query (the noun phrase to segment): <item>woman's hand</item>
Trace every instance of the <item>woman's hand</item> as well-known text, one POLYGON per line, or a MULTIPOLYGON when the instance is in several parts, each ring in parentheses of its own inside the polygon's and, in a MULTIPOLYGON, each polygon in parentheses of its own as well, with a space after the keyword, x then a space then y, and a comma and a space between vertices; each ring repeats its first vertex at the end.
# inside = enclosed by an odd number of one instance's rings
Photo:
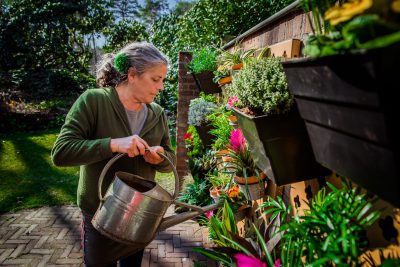
POLYGON ((146 151, 143 157, 145 161, 151 164, 156 165, 164 161, 164 158, 157 154, 157 152, 160 153, 164 153, 164 148, 160 146, 153 146, 146 150, 146 151))
POLYGON ((145 149, 151 149, 145 140, 144 140, 137 135, 132 135, 132 136, 121 138, 111 139, 110 146, 113 153, 117 152, 120 153, 127 153, 129 157, 134 157, 140 155, 145 155, 145 149))

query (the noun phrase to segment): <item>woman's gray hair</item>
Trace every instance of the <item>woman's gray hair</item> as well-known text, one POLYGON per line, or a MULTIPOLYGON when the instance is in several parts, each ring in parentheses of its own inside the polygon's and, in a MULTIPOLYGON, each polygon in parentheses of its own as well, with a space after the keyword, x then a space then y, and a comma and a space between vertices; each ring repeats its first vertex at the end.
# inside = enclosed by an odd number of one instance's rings
POLYGON ((108 53, 109 54, 104 54, 102 59, 97 66, 96 77, 96 82, 98 86, 103 87, 114 87, 121 83, 127 79, 127 73, 122 74, 118 72, 115 68, 114 63, 115 56, 120 53, 125 53, 129 61, 129 66, 134 68, 135 72, 139 75, 143 74, 146 70, 158 64, 163 64, 168 65, 168 61, 167 57, 156 48, 153 44, 146 42, 135 42, 130 44, 129 44, 123 48, 116 54, 108 53))

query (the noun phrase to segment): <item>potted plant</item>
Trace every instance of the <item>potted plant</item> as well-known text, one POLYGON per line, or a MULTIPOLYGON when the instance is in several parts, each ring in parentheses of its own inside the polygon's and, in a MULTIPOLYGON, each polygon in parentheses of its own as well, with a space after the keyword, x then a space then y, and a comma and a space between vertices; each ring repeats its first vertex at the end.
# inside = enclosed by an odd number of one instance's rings
POLYGON ((290 60, 283 62, 284 69, 288 79, 289 89, 294 95, 301 116, 305 121, 315 156, 318 162, 336 172, 353 180, 396 206, 400 206, 400 158, 398 142, 399 131, 397 125, 397 98, 392 94, 398 90, 397 71, 396 67, 400 59, 400 25, 398 1, 341 1, 341 4, 335 5, 335 1, 320 1, 311 5, 309 0, 301 2, 306 11, 312 11, 315 34, 309 37, 303 52, 312 57, 290 60))
POLYGON ((251 48, 246 50, 241 47, 240 48, 240 43, 236 43, 232 49, 233 50, 226 50, 220 49, 217 58, 217 62, 218 66, 221 66, 226 69, 231 70, 238 70, 242 68, 244 63, 248 58, 252 57, 257 50, 257 48, 251 48))
POLYGON ((216 100, 212 95, 206 95, 202 92, 199 97, 191 100, 189 105, 188 120, 188 124, 195 127, 203 143, 204 147, 208 147, 211 145, 213 137, 209 132, 212 129, 207 118, 208 116, 212 114, 217 107, 216 100))
POLYGON ((219 198, 224 191, 226 186, 230 183, 231 179, 231 175, 222 173, 218 173, 216 170, 215 172, 207 176, 208 181, 210 182, 211 186, 209 190, 210 191, 210 195, 213 199, 215 203, 218 203, 219 199, 219 198))
POLYGON ((231 78, 230 70, 225 68, 225 66, 218 66, 217 71, 216 69, 213 73, 214 76, 213 81, 219 84, 220 86, 228 84, 232 81, 232 76, 231 78))
POLYGON ((246 138, 256 164, 276 185, 282 185, 327 175, 329 171, 325 169, 316 162, 313 153, 303 120, 301 119, 295 106, 293 97, 288 90, 285 75, 279 59, 273 58, 260 58, 249 61, 246 65, 237 75, 231 85, 229 93, 238 98, 233 109, 238 119, 238 123, 246 138))
POLYGON ((232 159, 230 163, 235 175, 234 181, 238 184, 240 189, 248 200, 256 200, 262 198, 264 194, 266 183, 266 175, 258 168, 253 159, 246 140, 241 130, 240 129, 236 129, 232 131, 230 138, 230 143, 228 156, 232 159))
POLYGON ((199 91, 202 91, 208 94, 217 93, 221 92, 221 90, 217 83, 213 82, 213 73, 217 68, 216 59, 217 55, 217 51, 212 48, 208 47, 197 51, 193 53, 192 60, 187 64, 187 68, 193 76, 199 91))

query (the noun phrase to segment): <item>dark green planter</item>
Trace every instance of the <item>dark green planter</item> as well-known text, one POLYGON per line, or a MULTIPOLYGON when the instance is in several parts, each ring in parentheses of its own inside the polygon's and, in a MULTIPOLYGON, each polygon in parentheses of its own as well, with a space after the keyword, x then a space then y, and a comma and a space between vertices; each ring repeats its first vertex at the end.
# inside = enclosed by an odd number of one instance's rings
POLYGON ((399 139, 398 98, 400 87, 398 65, 400 61, 400 44, 390 47, 357 54, 327 57, 318 59, 300 59, 287 61, 283 63, 289 86, 289 90, 294 94, 299 111, 307 126, 316 159, 320 163, 341 175, 352 179, 357 183, 395 205, 400 207, 400 182, 399 139))
POLYGON ((196 129, 203 143, 203 146, 206 148, 210 148, 214 138, 216 137, 208 132, 214 129, 209 125, 202 125, 200 126, 195 126, 196 129))
POLYGON ((239 126, 243 133, 249 145, 253 158, 258 166, 267 176, 270 179, 279 186, 324 176, 329 174, 329 171, 316 162, 313 153, 304 123, 296 110, 289 114, 251 117, 235 109, 233 109, 238 119, 239 126))
POLYGON ((213 76, 214 78, 213 72, 209 71, 210 72, 204 72, 197 74, 193 74, 194 79, 199 90, 200 91, 204 92, 206 94, 211 94, 218 93, 222 92, 222 91, 218 84, 213 82, 213 76))

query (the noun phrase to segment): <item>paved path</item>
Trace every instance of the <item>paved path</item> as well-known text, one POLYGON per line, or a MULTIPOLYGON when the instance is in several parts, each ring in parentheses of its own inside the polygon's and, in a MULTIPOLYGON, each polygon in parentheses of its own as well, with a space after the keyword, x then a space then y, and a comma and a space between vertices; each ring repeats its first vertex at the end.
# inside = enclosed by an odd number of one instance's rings
MULTIPOLYGON (((82 262, 82 253, 80 241, 80 212, 76 206, 63 206, 59 207, 46 207, 30 210, 25 210, 13 213, 0 214, 0 266, 84 266, 82 262)), ((206 228, 202 228, 192 221, 187 221, 159 233, 157 237, 145 250, 142 266, 158 266, 162 267, 177 266, 194 266, 193 262, 197 261, 207 266, 216 266, 214 262, 192 251, 192 247, 207 246, 211 245, 207 239, 208 234, 206 228)), ((173 208, 172 206, 167 213, 172 214, 173 208)))

